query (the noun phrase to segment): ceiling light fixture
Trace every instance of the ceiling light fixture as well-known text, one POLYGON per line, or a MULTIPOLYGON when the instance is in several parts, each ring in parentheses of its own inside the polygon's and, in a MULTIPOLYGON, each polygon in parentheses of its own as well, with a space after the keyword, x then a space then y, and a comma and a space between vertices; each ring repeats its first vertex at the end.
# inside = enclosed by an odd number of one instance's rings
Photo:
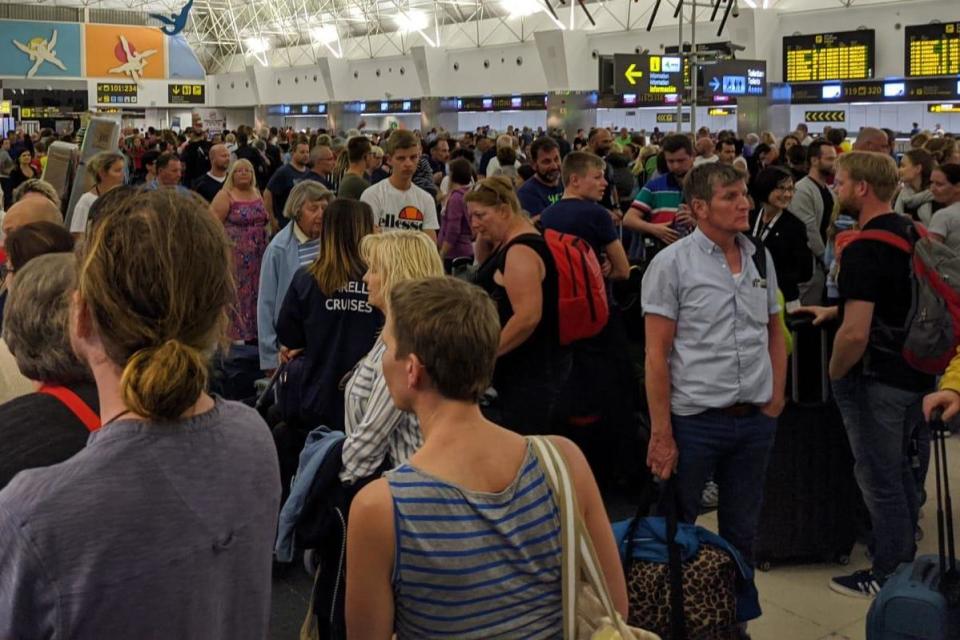
POLYGON ((429 45, 435 48, 439 46, 439 41, 435 41, 427 35, 424 29, 428 27, 430 23, 429 17, 423 11, 416 10, 401 11, 401 12, 394 17, 400 31, 406 33, 414 31, 420 34, 429 45))

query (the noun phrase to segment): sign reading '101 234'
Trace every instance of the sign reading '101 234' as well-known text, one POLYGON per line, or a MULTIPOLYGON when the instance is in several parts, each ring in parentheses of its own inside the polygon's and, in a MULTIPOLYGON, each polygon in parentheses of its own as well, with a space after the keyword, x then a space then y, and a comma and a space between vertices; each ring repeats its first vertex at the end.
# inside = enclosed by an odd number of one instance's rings
POLYGON ((168 86, 168 103, 173 104, 205 104, 205 85, 201 84, 172 84, 168 86))

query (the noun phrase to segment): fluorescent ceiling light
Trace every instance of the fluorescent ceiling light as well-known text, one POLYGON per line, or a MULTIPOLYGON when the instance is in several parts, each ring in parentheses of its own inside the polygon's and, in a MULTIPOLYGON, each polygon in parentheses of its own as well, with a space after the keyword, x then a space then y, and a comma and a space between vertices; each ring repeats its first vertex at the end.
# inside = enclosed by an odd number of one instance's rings
POLYGON ((255 55, 267 52, 270 48, 270 43, 265 37, 248 37, 245 41, 247 52, 255 55))
POLYGON ((416 10, 410 10, 396 15, 395 19, 400 30, 404 32, 421 31, 429 26, 429 20, 427 16, 424 12, 416 10))
POLYGON ((334 25, 328 24, 318 27, 314 27, 310 29, 310 34, 315 43, 327 45, 336 42, 339 38, 337 29, 334 25))
POLYGON ((754 9, 758 8, 757 7, 756 3, 752 0, 744 0, 748 7, 754 9))
POLYGON ((526 17, 537 13, 543 10, 543 4, 537 0, 505 0, 502 4, 512 17, 526 17))

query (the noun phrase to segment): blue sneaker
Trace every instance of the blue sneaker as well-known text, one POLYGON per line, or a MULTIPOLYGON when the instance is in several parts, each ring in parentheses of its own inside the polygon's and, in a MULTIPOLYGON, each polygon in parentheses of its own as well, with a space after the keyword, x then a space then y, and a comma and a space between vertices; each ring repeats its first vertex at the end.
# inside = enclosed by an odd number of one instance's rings
POLYGON ((883 581, 876 576, 870 569, 857 571, 850 575, 846 576, 841 576, 832 578, 829 585, 831 589, 836 592, 847 596, 871 599, 879 593, 883 585, 883 581))

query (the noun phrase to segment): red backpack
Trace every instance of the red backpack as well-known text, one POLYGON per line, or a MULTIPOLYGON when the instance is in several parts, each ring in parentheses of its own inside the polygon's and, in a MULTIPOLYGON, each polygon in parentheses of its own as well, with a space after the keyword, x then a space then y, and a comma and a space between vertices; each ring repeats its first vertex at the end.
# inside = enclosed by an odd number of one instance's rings
POLYGON ((913 369, 928 374, 941 375, 956 354, 960 339, 960 255, 948 246, 929 237, 925 227, 915 223, 916 239, 912 242, 895 233, 881 230, 858 231, 849 241, 874 240, 890 245, 911 256, 911 271, 912 303, 904 327, 890 327, 876 321, 873 331, 879 338, 901 336, 903 343, 902 356, 913 369))
POLYGON ((558 276, 559 322, 559 340, 562 345, 568 345, 576 341, 596 336, 606 325, 609 317, 609 310, 604 279, 598 259, 588 242, 577 236, 562 233, 548 228, 544 233, 544 237, 553 257, 558 276))

